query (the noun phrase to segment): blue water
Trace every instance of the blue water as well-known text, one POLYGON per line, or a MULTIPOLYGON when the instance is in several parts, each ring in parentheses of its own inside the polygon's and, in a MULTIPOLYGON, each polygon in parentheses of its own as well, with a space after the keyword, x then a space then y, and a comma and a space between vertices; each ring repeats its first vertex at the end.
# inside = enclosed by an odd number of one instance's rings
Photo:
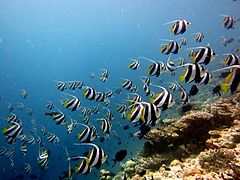
MULTIPOLYGON (((160 39, 177 39, 185 36, 188 40, 187 48, 210 44, 213 49, 220 55, 207 68, 213 71, 219 63, 222 53, 226 53, 236 46, 236 42, 239 35, 239 23, 235 24, 235 30, 227 30, 222 26, 220 14, 227 14, 236 18, 240 17, 239 11, 240 1, 222 0, 201 0, 197 1, 185 0, 171 0, 167 1, 145 0, 140 1, 132 0, 115 1, 105 0, 96 0, 92 1, 86 0, 77 1, 49 0, 34 1, 26 0, 19 0, 5 1, 1 0, 0 5, 0 95, 0 117, 8 117, 7 103, 12 103, 15 108, 14 112, 22 119, 24 126, 24 133, 30 135, 31 126, 30 121, 34 118, 37 123, 45 126, 47 130, 57 135, 60 139, 61 144, 67 147, 72 155, 82 154, 88 149, 72 145, 77 142, 76 135, 80 129, 74 129, 72 134, 68 135, 65 128, 57 125, 48 117, 44 116, 46 100, 50 100, 68 116, 81 121, 80 112, 71 112, 59 104, 65 98, 57 88, 54 80, 68 81, 73 80, 79 80, 99 91, 104 91, 106 87, 114 90, 119 87, 122 80, 118 77, 129 78, 141 88, 142 84, 139 80, 139 76, 146 75, 146 70, 149 65, 147 61, 141 60, 141 68, 137 71, 130 70, 127 66, 130 62, 128 58, 136 58, 140 56, 166 61, 168 56, 160 54, 159 49, 163 43, 160 39), (165 23, 176 19, 186 19, 191 22, 191 26, 186 33, 175 37, 168 32, 171 25, 162 26, 165 23), (235 37, 236 41, 226 48, 222 46, 220 36, 235 37), (17 110, 15 105, 21 101, 25 106, 34 109, 31 117, 27 116, 26 110, 17 110), (202 32, 206 35, 202 43, 196 43, 191 33, 202 32), (99 80, 103 68, 107 68, 110 74, 109 80, 104 83, 99 80), (22 99, 19 94, 19 89, 24 89, 29 93, 29 97, 22 99), (95 79, 90 78, 90 72, 95 72, 95 79)), ((37 163, 38 151, 38 144, 28 146, 28 152, 26 156, 22 156, 19 151, 20 147, 19 141, 14 144, 15 150, 13 158, 15 165, 16 171, 12 172, 9 167, 10 162, 5 156, 0 156, 0 171, 1 179, 8 179, 13 178, 20 174, 29 177, 23 170, 23 162, 29 163, 32 167, 32 173, 43 179, 57 179, 68 167, 65 153, 60 145, 54 145, 48 142, 43 138, 46 148, 51 150, 48 169, 42 172, 37 163)), ((132 127, 125 131, 121 128, 130 122, 122 119, 119 113, 115 111, 115 103, 120 103, 122 99, 126 99, 125 89, 121 95, 116 95, 112 98, 109 108, 114 112, 113 128, 119 136, 110 136, 110 140, 100 143, 98 138, 94 142, 107 152, 110 165, 106 163, 101 166, 116 173, 120 168, 119 163, 112 169, 111 160, 119 149, 128 149, 128 159, 141 150, 144 140, 139 140, 134 137, 130 137, 128 133, 134 133, 138 129, 132 127), (119 140, 122 144, 118 145, 119 140)), ((82 90, 71 91, 67 89, 68 93, 77 95, 82 100, 82 105, 88 107, 98 105, 98 103, 85 100, 82 96, 82 90)), ((88 176, 74 175, 77 179, 97 179, 98 170, 94 169, 88 176)), ((183 49, 178 55, 172 55, 173 58, 186 57, 186 53, 183 49)), ((177 76, 163 75, 162 80, 177 79, 177 76)), ((90 118, 98 128, 101 136, 105 135, 100 132, 99 125, 95 120, 99 115, 90 118)), ((169 114, 167 110, 162 114, 161 118, 176 116, 175 114, 169 114)), ((0 140, 2 146, 8 146, 2 134, 0 140)), ((1 129, 7 126, 7 122, 1 119, 1 129)), ((158 83, 158 79, 154 78, 154 83, 158 83)), ((179 106, 175 104, 173 108, 174 110, 179 106)), ((39 126, 37 134, 41 134, 39 126)), ((145 100, 149 99, 143 95, 145 100)))

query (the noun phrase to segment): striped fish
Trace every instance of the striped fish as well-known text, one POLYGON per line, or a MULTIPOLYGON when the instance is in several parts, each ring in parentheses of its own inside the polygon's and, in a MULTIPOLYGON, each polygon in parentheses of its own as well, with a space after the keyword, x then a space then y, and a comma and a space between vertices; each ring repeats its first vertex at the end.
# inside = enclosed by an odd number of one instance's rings
POLYGON ((2 131, 6 139, 8 144, 13 144, 16 140, 17 137, 21 134, 23 130, 22 126, 18 123, 14 122, 11 122, 11 125, 8 127, 3 129, 2 131))
POLYGON ((165 88, 161 86, 152 85, 152 86, 163 89, 164 90, 160 93, 156 94, 155 95, 151 100, 150 98, 150 103, 154 104, 157 108, 161 108, 163 111, 167 109, 172 107, 175 103, 175 102, 171 93, 165 88))
POLYGON ((92 88, 90 87, 86 87, 86 88, 83 93, 83 95, 86 99, 90 100, 94 100, 96 97, 96 91, 92 88))
POLYGON ((68 99, 61 102, 63 106, 64 106, 72 111, 75 111, 80 109, 81 103, 80 99, 75 96, 65 93, 64 94, 69 96, 73 98, 69 99, 68 99))
POLYGON ((128 66, 129 68, 133 70, 137 70, 140 66, 140 62, 139 61, 134 59, 129 59, 132 61, 128 66))
POLYGON ((234 24, 237 22, 233 19, 234 18, 228 15, 221 15, 219 16, 223 16, 222 23, 222 24, 227 30, 230 29, 234 29, 234 24))
POLYGON ((208 64, 215 59, 217 55, 216 54, 213 50, 213 49, 209 47, 205 47, 199 46, 201 47, 197 47, 193 49, 200 49, 196 51, 195 51, 193 55, 190 56, 190 59, 195 63, 203 64, 207 65, 208 64))
POLYGON ((174 23, 173 24, 171 28, 170 27, 170 32, 175 35, 184 34, 182 33, 186 32, 187 28, 190 28, 188 27, 192 24, 191 23, 184 19, 178 19, 180 20, 176 20, 163 24, 165 25, 174 23))

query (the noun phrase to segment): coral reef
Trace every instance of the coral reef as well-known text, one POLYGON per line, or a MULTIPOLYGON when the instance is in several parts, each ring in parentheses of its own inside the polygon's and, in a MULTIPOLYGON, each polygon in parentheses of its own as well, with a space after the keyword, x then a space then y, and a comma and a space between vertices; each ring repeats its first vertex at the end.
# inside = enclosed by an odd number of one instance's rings
POLYGON ((131 160, 134 166, 131 166, 131 171, 126 170, 129 168, 126 164, 122 164, 123 170, 116 176, 135 180, 148 179, 152 179, 156 180, 161 179, 240 179, 240 104, 239 106, 240 96, 237 94, 227 98, 221 98, 214 102, 203 104, 201 110, 191 111, 179 119, 165 119, 164 124, 151 131, 144 137, 149 141, 145 143, 143 151, 141 153, 142 157, 131 160), (147 170, 144 172, 141 170, 147 170))

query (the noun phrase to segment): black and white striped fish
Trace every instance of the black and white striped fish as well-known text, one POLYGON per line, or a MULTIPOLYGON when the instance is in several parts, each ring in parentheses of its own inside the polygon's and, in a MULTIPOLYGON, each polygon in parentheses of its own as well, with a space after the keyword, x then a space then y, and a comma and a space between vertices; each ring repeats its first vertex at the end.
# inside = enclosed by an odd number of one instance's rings
POLYGON ((181 67, 186 67, 183 71, 183 73, 179 78, 181 82, 186 81, 184 82, 189 83, 195 81, 197 83, 199 83, 202 79, 202 78, 204 75, 206 70, 204 68, 201 64, 196 64, 188 63, 184 65, 181 67))
POLYGON ((61 81, 54 81, 57 82, 57 89, 61 90, 59 91, 63 91, 67 88, 67 84, 65 82, 61 81))
POLYGON ((123 78, 121 78, 125 80, 121 85, 121 87, 127 89, 125 90, 130 90, 132 88, 133 84, 133 82, 132 81, 128 79, 123 78))
POLYGON ((140 66, 140 62, 139 61, 134 59, 129 59, 132 61, 128 66, 129 68, 133 70, 137 70, 140 66))
POLYGON ((179 44, 183 46, 187 45, 187 39, 183 37, 184 38, 180 38, 179 44))
POLYGON ((160 93, 155 94, 155 95, 151 100, 150 98, 150 103, 154 104, 157 107, 162 109, 163 111, 167 109, 172 107, 175 103, 175 102, 171 93, 165 88, 161 86, 152 85, 155 87, 163 89, 164 90, 160 93))
POLYGON ((11 122, 11 125, 8 127, 3 129, 2 131, 6 139, 8 144, 13 144, 16 140, 17 137, 21 134, 23 130, 22 125, 20 125, 20 123, 15 122, 11 122))
POLYGON ((59 109, 55 107, 58 111, 52 112, 45 112, 45 115, 50 116, 56 123, 56 125, 64 125, 66 122, 65 116, 59 109))
POLYGON ((61 102, 63 106, 64 106, 72 111, 75 111, 80 109, 81 103, 80 99, 75 96, 65 93, 65 95, 67 95, 73 98, 69 99, 68 99, 61 102))
POLYGON ((152 63, 147 70, 147 73, 151 76, 155 76, 157 77, 165 71, 165 64, 161 61, 156 62, 156 61, 143 57, 139 57, 142 58, 152 63))
POLYGON ((54 106, 53 102, 49 101, 47 101, 46 106, 47 109, 51 110, 55 107, 54 106))
POLYGON ((40 152, 40 146, 39 148, 39 157, 37 158, 38 164, 42 169, 46 169, 48 165, 48 163, 49 151, 47 150, 40 152))
POLYGON ((98 170, 101 166, 106 160, 108 156, 106 154, 103 149, 98 146, 98 145, 90 143, 81 143, 83 144, 74 143, 74 145, 80 145, 93 146, 92 150, 89 153, 87 157, 89 160, 89 166, 94 167, 96 167, 98 170))
POLYGON ((183 104, 185 104, 190 101, 190 99, 184 88, 175 81, 176 84, 178 85, 179 89, 180 96, 183 102, 183 104))
POLYGON ((183 34, 191 24, 191 23, 184 19, 178 19, 180 20, 176 20, 163 24, 165 25, 174 23, 170 29, 170 32, 175 35, 183 34))
POLYGON ((179 52, 181 48, 181 47, 176 41, 172 40, 166 40, 171 42, 168 42, 170 43, 164 45, 160 48, 160 52, 163 54, 168 55, 171 53, 175 54, 179 53, 179 52))
POLYGON ((103 118, 99 119, 97 119, 101 121, 101 126, 100 126, 102 131, 105 133, 110 134, 110 133, 112 126, 111 122, 107 119, 103 118))
POLYGON ((106 94, 103 92, 97 92, 96 95, 95 100, 98 102, 104 102, 106 98, 106 94))
POLYGON ((92 134, 92 128, 91 128, 87 125, 79 123, 79 125, 83 126, 86 128, 84 129, 83 130, 79 132, 77 136, 79 141, 84 142, 91 142, 92 134))
POLYGON ((197 47, 193 49, 198 49, 200 50, 196 50, 193 55, 190 56, 190 59, 195 63, 203 64, 207 65, 208 64, 215 59, 217 55, 216 54, 212 48, 208 47, 207 47, 199 46, 201 47, 197 47))
POLYGON ((234 18, 228 15, 219 15, 223 17, 222 21, 222 25, 228 30, 229 29, 234 29, 234 24, 237 22, 233 19, 234 18))
POLYGON ((25 167, 24 165, 24 170, 27 174, 31 174, 32 170, 31 165, 27 163, 24 163, 25 167))
POLYGON ((222 63, 227 65, 228 66, 239 65, 240 63, 240 61, 239 56, 234 53, 229 53, 225 54, 222 54, 226 56, 225 60, 222 61, 222 63))
POLYGON ((90 100, 94 100, 96 98, 96 94, 97 94, 95 90, 94 89, 90 87, 86 87, 86 88, 83 93, 83 95, 86 99, 90 100))
POLYGON ((204 38, 205 37, 203 33, 202 32, 199 32, 194 34, 196 36, 194 38, 196 42, 202 42, 202 41, 204 38))

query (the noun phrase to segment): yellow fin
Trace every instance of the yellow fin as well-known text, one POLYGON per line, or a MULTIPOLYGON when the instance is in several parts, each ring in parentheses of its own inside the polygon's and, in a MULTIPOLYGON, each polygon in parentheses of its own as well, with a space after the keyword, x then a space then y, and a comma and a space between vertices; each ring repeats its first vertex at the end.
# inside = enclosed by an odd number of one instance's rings
POLYGON ((183 76, 179 76, 179 79, 182 83, 184 81, 185 77, 183 76))
POLYGON ((173 28, 174 30, 174 26, 173 25, 170 29, 170 33, 172 33, 173 35, 174 31, 173 28))
POLYGON ((223 84, 225 83, 221 84, 221 87, 222 91, 227 92, 228 92, 229 88, 230 85, 228 84, 223 84))
POLYGON ((228 75, 225 79, 225 83, 228 84, 230 84, 230 82, 232 78, 233 74, 234 76, 235 71, 233 71, 229 74, 228 75))

